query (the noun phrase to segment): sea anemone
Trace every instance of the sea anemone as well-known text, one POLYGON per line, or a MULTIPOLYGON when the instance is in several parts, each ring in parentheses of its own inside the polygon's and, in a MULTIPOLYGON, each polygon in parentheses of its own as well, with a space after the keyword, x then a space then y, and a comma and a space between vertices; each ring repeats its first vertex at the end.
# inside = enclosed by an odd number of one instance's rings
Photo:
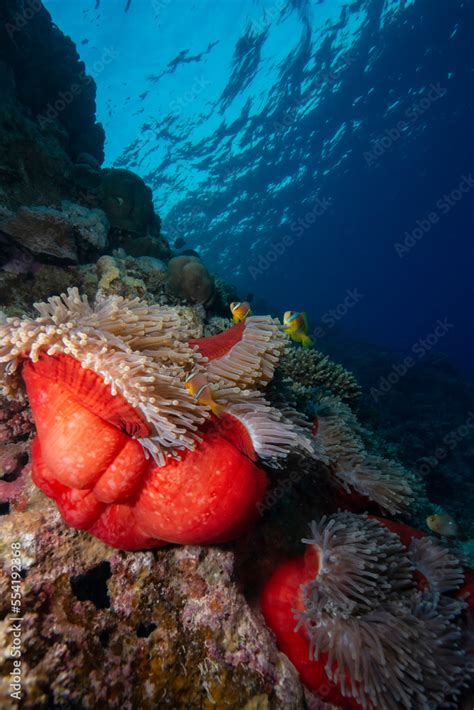
POLYGON ((285 349, 286 339, 274 321, 268 317, 255 316, 219 334, 190 342, 207 361, 206 371, 209 382, 214 388, 215 398, 233 418, 239 421, 248 432, 258 456, 274 464, 278 458, 286 457, 287 452, 297 447, 311 456, 314 452, 314 446, 302 420, 296 420, 293 412, 287 417, 279 410, 270 406, 256 386, 265 387, 273 378, 276 367, 285 349))
POLYGON ((300 447, 311 453, 311 441, 305 430, 268 405, 260 389, 270 381, 285 343, 278 322, 269 317, 249 318, 246 323, 207 339, 190 340, 191 324, 182 312, 116 296, 100 298, 93 307, 73 288, 66 295, 50 298, 48 303, 36 304, 39 318, 12 318, 0 327, 0 381, 9 397, 24 398, 26 389, 37 428, 37 438, 33 447, 33 479, 46 494, 55 499, 67 523, 89 531, 114 546, 130 548, 149 547, 165 541, 188 543, 213 542, 235 538, 251 520, 266 488, 267 478, 256 459, 263 458, 274 464, 291 449, 300 447), (218 419, 185 388, 186 377, 195 370, 204 373, 223 415, 218 419))
POLYGON ((367 507, 367 501, 372 501, 381 509, 393 515, 405 512, 416 499, 419 484, 416 478, 399 463, 368 452, 361 435, 363 430, 350 408, 336 397, 329 396, 322 398, 318 408, 318 423, 317 440, 322 462, 329 464, 333 473, 334 481, 343 494, 345 503, 351 498, 356 501, 358 495, 361 499, 361 508, 367 507))
POLYGON ((203 414, 187 394, 180 379, 184 368, 193 366, 197 354, 187 345, 186 322, 179 320, 172 308, 151 306, 136 299, 128 301, 120 297, 111 297, 99 300, 93 309, 85 296, 80 297, 77 289, 69 289, 68 294, 50 298, 48 303, 34 304, 40 315, 35 319, 27 317, 10 319, 0 330, 0 381, 7 396, 21 398, 24 394, 21 370, 26 357, 35 364, 42 354, 52 357, 67 355, 79 362, 84 369, 93 371, 110 387, 112 396, 119 393, 147 423, 150 434, 144 445, 153 452, 159 463, 164 464, 163 449, 194 448, 196 427, 203 422, 203 414))
POLYGON ((465 576, 460 566, 459 561, 448 549, 435 542, 432 538, 427 536, 420 538, 413 538, 410 544, 409 550, 410 558, 416 570, 426 581, 427 586, 432 592, 447 593, 459 590, 464 583, 465 576))
POLYGON ((324 699, 346 708, 393 710, 400 708, 445 708, 456 699, 474 673, 473 665, 463 646, 462 614, 466 603, 447 595, 462 586, 463 574, 459 562, 434 543, 420 540, 417 530, 408 550, 399 535, 392 531, 395 525, 408 540, 412 535, 411 529, 399 523, 386 526, 382 520, 349 513, 339 513, 311 524, 311 536, 303 541, 308 545, 304 557, 284 563, 266 584, 262 594, 262 610, 281 647, 300 671, 304 683, 324 699))

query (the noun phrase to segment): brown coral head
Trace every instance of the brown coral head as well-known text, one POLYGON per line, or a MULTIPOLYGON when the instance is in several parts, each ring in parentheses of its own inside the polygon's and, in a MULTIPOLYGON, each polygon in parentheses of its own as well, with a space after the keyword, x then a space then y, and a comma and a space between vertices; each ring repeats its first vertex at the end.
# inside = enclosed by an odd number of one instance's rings
POLYGON ((215 287, 214 280, 202 262, 198 257, 181 255, 171 259, 168 264, 168 272, 166 286, 169 293, 174 296, 194 303, 207 304, 211 302, 214 295, 215 287))

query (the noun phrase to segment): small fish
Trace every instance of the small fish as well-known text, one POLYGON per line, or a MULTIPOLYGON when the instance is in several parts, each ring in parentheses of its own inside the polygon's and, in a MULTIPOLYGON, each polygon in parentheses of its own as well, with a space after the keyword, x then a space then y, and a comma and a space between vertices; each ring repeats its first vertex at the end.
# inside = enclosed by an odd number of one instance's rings
POLYGON ((300 343, 305 347, 312 347, 312 340, 308 333, 309 329, 307 318, 305 312, 287 311, 284 314, 283 321, 284 329, 287 334, 294 341, 300 343))
POLYGON ((454 519, 448 514, 434 514, 426 517, 426 523, 429 529, 439 535, 449 537, 457 537, 459 534, 458 526, 454 519))
POLYGON ((192 249, 186 249, 181 252, 182 255, 193 256, 200 258, 200 256, 198 252, 192 249))
POLYGON ((223 410, 222 406, 216 403, 213 397, 212 391, 208 383, 207 377, 203 372, 197 371, 190 374, 185 381, 185 386, 188 392, 192 395, 194 400, 199 404, 208 406, 214 415, 218 417, 222 415, 223 410))
POLYGON ((178 237, 174 243, 174 247, 177 249, 179 249, 183 247, 186 243, 185 239, 181 237, 178 237))
POLYGON ((254 294, 252 293, 248 293, 246 297, 246 301, 249 303, 251 303, 254 299, 254 294))
POLYGON ((239 323, 244 321, 251 313, 250 306, 248 302, 232 302, 230 305, 230 309, 232 314, 234 323, 239 323))

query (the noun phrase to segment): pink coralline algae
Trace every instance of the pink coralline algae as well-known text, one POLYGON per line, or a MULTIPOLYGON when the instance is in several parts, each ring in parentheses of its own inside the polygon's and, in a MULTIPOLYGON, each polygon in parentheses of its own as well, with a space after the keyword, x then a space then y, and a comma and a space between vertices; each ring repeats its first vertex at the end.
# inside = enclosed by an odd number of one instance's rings
POLYGON ((29 464, 30 456, 30 439, 34 431, 34 426, 30 410, 24 403, 9 401, 4 398, 0 398, 0 503, 10 501, 18 497, 23 490, 30 468, 29 464))

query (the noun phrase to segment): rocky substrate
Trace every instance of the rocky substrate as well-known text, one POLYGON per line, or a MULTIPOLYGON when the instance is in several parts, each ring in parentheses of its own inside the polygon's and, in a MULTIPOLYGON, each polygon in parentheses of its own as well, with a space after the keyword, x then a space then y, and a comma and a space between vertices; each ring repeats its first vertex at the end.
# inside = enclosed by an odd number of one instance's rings
POLYGON ((23 708, 76 707, 169 708, 303 708, 302 690, 296 671, 279 650, 258 609, 243 596, 236 571, 236 552, 228 547, 178 547, 148 552, 129 553, 113 550, 86 534, 66 527, 53 506, 39 493, 28 487, 18 508, 0 519, 0 630, 0 694, 5 699, 9 694, 10 609, 12 544, 20 543, 23 572, 21 607, 23 708))

